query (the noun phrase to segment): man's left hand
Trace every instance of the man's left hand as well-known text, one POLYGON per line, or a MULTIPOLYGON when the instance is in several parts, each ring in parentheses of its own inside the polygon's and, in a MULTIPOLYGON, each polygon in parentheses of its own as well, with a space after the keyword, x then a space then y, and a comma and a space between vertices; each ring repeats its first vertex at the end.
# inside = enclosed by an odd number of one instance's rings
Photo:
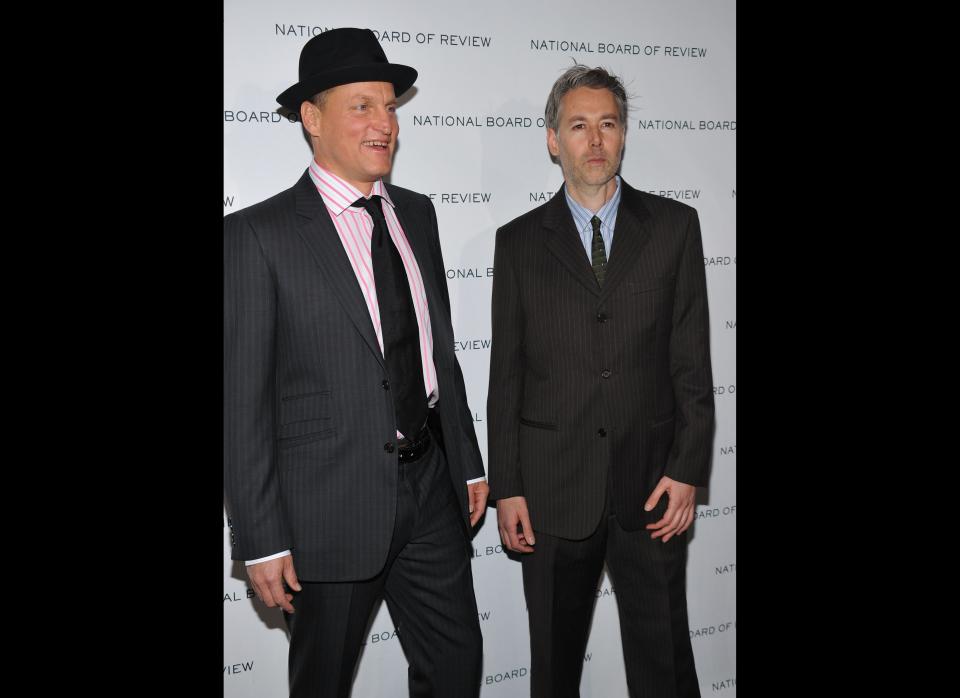
POLYGON ((687 530, 694 519, 696 487, 663 476, 645 504, 644 511, 650 511, 654 509, 664 493, 668 493, 668 506, 663 516, 659 521, 647 525, 646 529, 654 531, 650 538, 662 537, 662 542, 666 543, 670 538, 687 530))
POLYGON ((488 497, 490 488, 486 481, 478 481, 467 485, 468 493, 468 503, 470 515, 470 523, 471 527, 475 526, 485 512, 488 497))

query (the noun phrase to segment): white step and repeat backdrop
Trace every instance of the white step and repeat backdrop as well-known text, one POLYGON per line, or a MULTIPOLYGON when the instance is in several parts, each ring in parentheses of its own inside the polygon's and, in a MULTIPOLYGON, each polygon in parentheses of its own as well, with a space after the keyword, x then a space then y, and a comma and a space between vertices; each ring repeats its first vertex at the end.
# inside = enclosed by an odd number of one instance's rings
MULTIPOLYGON (((455 344, 484 456, 494 234, 497 227, 550 198, 563 181, 560 167, 551 163, 545 143, 543 108, 552 82, 574 61, 605 67, 623 78, 632 102, 621 174, 632 186, 695 206, 701 218, 709 299, 717 422, 710 487, 699 496, 688 564, 688 599, 691 637, 703 696, 736 696, 736 549, 735 545, 736 381, 735 349, 736 205, 735 0, 554 0, 546 5, 522 0, 367 0, 363 3, 298 0, 224 0, 224 214, 242 209, 294 184, 312 157, 299 125, 278 114, 275 96, 296 81, 300 48, 311 37, 332 27, 353 26, 374 29, 390 61, 411 65, 420 72, 414 89, 401 100, 399 145, 391 182, 429 195, 436 205, 452 307, 455 344)), ((529 643, 519 564, 503 555, 492 508, 474 540, 473 572, 484 643, 482 698, 518 698, 529 695, 529 643)), ((224 525, 224 698, 273 698, 287 694, 287 638, 279 610, 267 610, 253 597, 240 564, 229 561, 229 531, 224 525)), ((594 698, 627 697, 614 590, 605 572, 599 583, 593 627, 584 659, 582 696, 594 698)), ((382 605, 367 636, 352 694, 357 698, 391 698, 406 695, 406 664, 389 613, 382 605)))

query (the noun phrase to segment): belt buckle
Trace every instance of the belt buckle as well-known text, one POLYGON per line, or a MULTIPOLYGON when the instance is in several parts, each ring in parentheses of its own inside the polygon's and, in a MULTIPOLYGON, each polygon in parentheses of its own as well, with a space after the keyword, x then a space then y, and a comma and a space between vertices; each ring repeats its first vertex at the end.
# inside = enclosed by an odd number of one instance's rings
POLYGON ((402 446, 398 441, 398 459, 402 462, 409 462, 417 459, 425 453, 426 447, 429 443, 430 433, 426 425, 423 426, 415 439, 407 439, 407 446, 402 446))

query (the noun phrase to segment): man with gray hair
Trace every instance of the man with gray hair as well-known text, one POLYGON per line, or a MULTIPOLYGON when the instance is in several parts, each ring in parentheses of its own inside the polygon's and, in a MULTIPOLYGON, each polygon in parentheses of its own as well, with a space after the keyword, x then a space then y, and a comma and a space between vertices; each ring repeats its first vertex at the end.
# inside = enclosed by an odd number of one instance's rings
POLYGON ((707 299, 700 229, 696 210, 684 204, 633 189, 618 174, 625 143, 627 100, 621 80, 602 69, 578 65, 566 71, 553 86, 546 105, 547 147, 564 172, 564 185, 551 200, 497 230, 492 299, 492 349, 488 399, 490 495, 496 502, 501 539, 509 550, 520 553, 531 638, 531 695, 537 698, 577 697, 598 579, 606 561, 616 591, 629 693, 635 698, 688 698, 700 695, 689 635, 685 594, 686 532, 695 516, 695 487, 707 485, 714 419, 707 299))

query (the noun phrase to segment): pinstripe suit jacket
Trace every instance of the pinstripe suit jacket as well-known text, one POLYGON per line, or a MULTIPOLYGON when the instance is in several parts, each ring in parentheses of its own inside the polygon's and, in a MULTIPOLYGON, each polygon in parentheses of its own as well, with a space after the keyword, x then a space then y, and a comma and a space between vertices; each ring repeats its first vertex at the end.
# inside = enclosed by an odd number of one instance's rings
POLYGON ((581 539, 594 532, 603 510, 609 473, 614 505, 621 525, 632 531, 658 519, 666 507, 667 497, 650 513, 642 511, 646 500, 663 474, 690 485, 706 486, 714 423, 708 313, 700 227, 696 210, 684 204, 635 190, 624 181, 604 287, 599 288, 561 189, 551 200, 497 230, 492 303, 492 348, 487 410, 491 499, 525 495, 534 530, 569 539, 581 539))
MULTIPOLYGON (((233 527, 233 559, 250 560, 292 548, 298 576, 305 581, 344 581, 371 578, 383 567, 391 540, 397 497, 397 453, 384 447, 397 441, 393 395, 385 386, 386 370, 375 332, 355 275, 320 195, 306 172, 295 186, 265 201, 224 218, 224 470, 226 503, 233 527)), ((461 372, 455 357, 449 300, 434 208, 428 197, 391 185, 386 185, 422 273, 432 325, 442 427, 451 478, 467 519, 466 481, 484 474, 461 372)))

